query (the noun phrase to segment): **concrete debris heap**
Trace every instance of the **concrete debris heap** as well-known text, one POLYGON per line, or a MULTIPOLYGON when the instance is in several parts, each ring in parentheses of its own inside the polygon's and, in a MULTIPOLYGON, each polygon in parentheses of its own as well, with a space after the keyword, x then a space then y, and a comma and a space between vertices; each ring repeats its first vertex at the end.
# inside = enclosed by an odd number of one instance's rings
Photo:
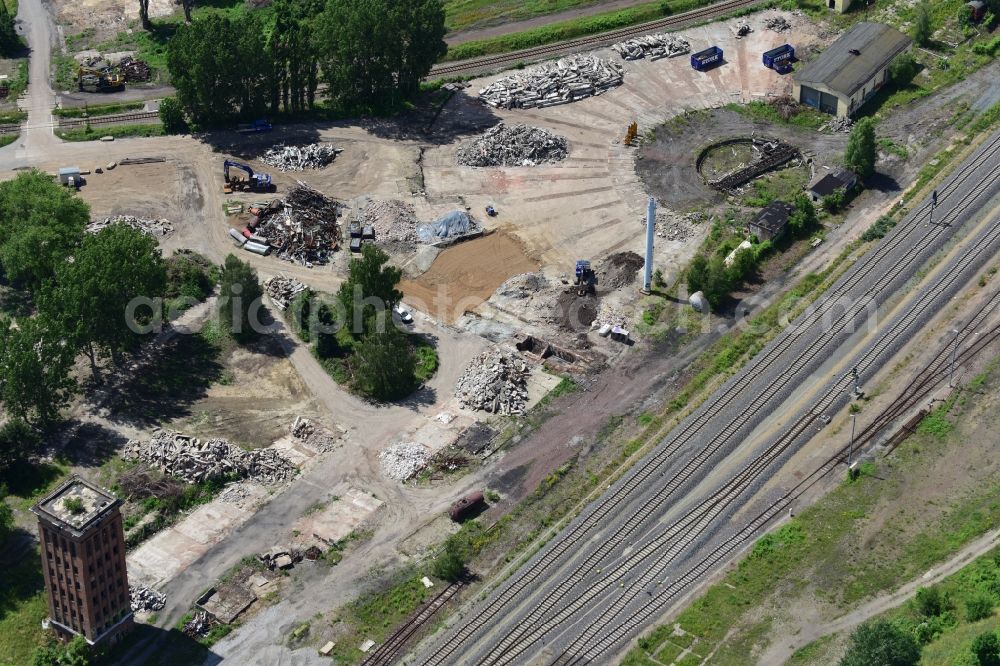
POLYGON ((320 452, 326 452, 332 450, 336 443, 338 438, 325 428, 304 417, 297 416, 290 427, 290 434, 320 452))
MULTIPOLYGON (((658 208, 656 212, 656 222, 655 233, 657 237, 667 240, 684 242, 689 240, 695 236, 697 232, 695 225, 702 216, 698 213, 691 213, 684 215, 678 215, 664 208, 658 208)), ((644 228, 647 223, 644 218, 639 220, 644 228)))
POLYGON ((401 442, 392 445, 380 451, 378 455, 383 472, 388 478, 404 481, 412 477, 427 465, 429 458, 427 449, 420 444, 409 442, 401 442))
POLYGON ((337 249, 342 239, 341 229, 337 221, 340 208, 340 204, 305 184, 300 183, 289 191, 284 200, 275 200, 259 211, 256 222, 252 221, 250 227, 257 236, 261 237, 272 247, 279 258, 304 265, 329 262, 331 253, 337 249))
POLYGON ((753 32, 753 29, 747 21, 740 19, 732 28, 737 40, 753 32))
POLYGON ((272 571, 276 569, 286 570, 292 568, 295 563, 302 561, 303 557, 302 553, 296 550, 287 550, 277 546, 270 551, 258 555, 258 559, 263 563, 265 567, 272 571))
POLYGON ((819 131, 823 132, 838 133, 846 133, 851 131, 853 124, 853 120, 849 117, 833 117, 822 125, 820 126, 819 131))
POLYGON ((523 413, 528 399, 527 385, 528 367, 524 361, 513 354, 496 348, 484 352, 474 358, 466 368, 456 385, 456 394, 462 407, 505 415, 523 413))
POLYGON ((501 122, 476 139, 461 146, 457 153, 456 160, 460 165, 476 167, 486 167, 501 166, 507 167, 522 166, 533 166, 545 162, 554 162, 562 160, 567 156, 567 142, 566 138, 543 129, 521 124, 508 126, 501 122))
POLYGON ((613 326, 620 326, 627 329, 629 325, 630 320, 623 311, 613 305, 605 300, 602 300, 597 312, 593 325, 594 327, 598 327, 606 325, 613 326))
POLYGON ((139 460, 156 469, 190 483, 197 483, 212 479, 227 477, 243 478, 261 483, 270 484, 283 482, 294 476, 295 468, 291 462, 272 449, 257 449, 248 451, 232 445, 225 439, 212 439, 204 441, 172 431, 159 430, 148 441, 128 440, 123 451, 123 458, 127 460, 139 460))
POLYGON ((320 143, 314 143, 301 146, 295 146, 277 145, 267 150, 259 159, 263 163, 280 171, 302 171, 308 169, 321 169, 333 162, 337 154, 344 151, 328 144, 320 143))
POLYGON ((129 585, 129 591, 131 608, 133 612, 150 612, 160 610, 164 608, 166 599, 165 595, 150 588, 145 586, 135 586, 129 585))
POLYGON ((620 64, 609 62, 593 56, 576 56, 559 59, 556 64, 546 64, 533 67, 496 81, 480 91, 479 96, 486 103, 494 107, 507 108, 538 108, 567 103, 602 93, 623 83, 624 71, 620 64))
POLYGON ((151 219, 125 215, 119 215, 90 222, 85 228, 85 232, 95 234, 114 224, 123 224, 152 236, 166 237, 174 231, 172 223, 165 219, 151 219))
POLYGON ((384 200, 367 198, 360 203, 358 216, 361 227, 372 226, 379 242, 414 244, 418 241, 417 232, 418 220, 411 205, 399 200, 384 200))
POLYGON ((198 611, 183 627, 182 631, 187 635, 195 638, 206 636, 215 623, 214 619, 206 611, 198 611))
POLYGON ((285 310, 296 296, 309 288, 306 285, 292 278, 289 278, 281 275, 277 275, 266 280, 263 285, 265 292, 278 307, 283 311, 285 310))
POLYGON ((780 33, 789 31, 792 26, 790 22, 782 16, 774 16, 766 19, 764 23, 766 29, 780 33))
POLYGON ((611 48, 627 61, 636 60, 648 57, 653 60, 682 55, 690 52, 690 43, 682 36, 665 33, 659 33, 631 39, 614 44, 611 48))

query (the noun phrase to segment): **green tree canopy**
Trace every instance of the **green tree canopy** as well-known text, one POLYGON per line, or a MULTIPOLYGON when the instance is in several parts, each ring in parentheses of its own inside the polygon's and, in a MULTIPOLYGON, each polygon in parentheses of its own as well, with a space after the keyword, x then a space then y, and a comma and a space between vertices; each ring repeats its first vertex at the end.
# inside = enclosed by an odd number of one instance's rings
POLYGON ((692 259, 689 265, 687 273, 687 285, 689 293, 693 294, 699 291, 704 291, 708 280, 708 261, 706 257, 699 254, 692 259))
POLYGON ((795 209, 789 218, 788 226, 789 230, 793 237, 800 237, 811 231, 818 223, 818 219, 814 205, 808 196, 800 194, 795 198, 794 203, 795 209))
POLYGON ((22 42, 15 29, 15 18, 10 12, 5 2, 0 2, 0 54, 8 56, 14 55, 23 48, 22 42))
POLYGON ((977 636, 973 640, 971 646, 971 651, 978 662, 979 666, 1000 666, 1000 641, 995 633, 991 632, 986 632, 977 636))
POLYGON ((930 43, 932 33, 931 18, 929 2, 926 0, 920 0, 917 4, 914 10, 913 30, 912 35, 914 42, 919 46, 925 46, 930 43))
POLYGON ((920 661, 920 648, 912 636, 894 625, 882 619, 862 624, 852 632, 848 649, 840 662, 840 666, 914 666, 920 661))
POLYGON ((320 21, 318 34, 332 36, 323 40, 322 70, 329 85, 328 95, 336 107, 352 112, 369 112, 395 108, 418 93, 419 84, 446 49, 443 39, 446 31, 444 23, 445 14, 441 0, 410 0, 403 2, 392 0, 329 0, 320 21))
POLYGON ((224 329, 230 331, 237 340, 244 341, 251 339, 259 332, 254 328, 258 322, 251 322, 251 316, 258 312, 261 298, 263 294, 256 271, 247 263, 230 254, 225 259, 220 278, 220 313, 224 329))
POLYGON ((70 374, 75 358, 74 348, 64 337, 59 327, 43 316, 19 320, 14 327, 7 321, 0 321, 0 347, 2 351, 0 366, 0 397, 7 412, 17 418, 45 426, 53 423, 76 390, 76 383, 70 374))
POLYGON ((401 301, 402 295, 396 288, 402 276, 402 272, 400 268, 388 264, 389 256, 373 244, 363 245, 361 258, 350 262, 348 279, 343 282, 337 295, 347 319, 346 324, 356 336, 361 333, 358 324, 369 322, 379 310, 385 314, 382 319, 387 325, 392 308, 401 301))
POLYGON ((37 433, 22 420, 14 419, 6 423, 0 430, 0 472, 6 472, 16 463, 25 459, 39 447, 41 441, 37 433))
POLYGON ((155 313, 150 305, 129 310, 130 303, 137 298, 155 299, 164 295, 166 274, 156 240, 149 235, 123 224, 113 224, 95 234, 86 236, 71 261, 58 266, 53 284, 46 290, 41 302, 42 308, 52 320, 59 322, 77 348, 86 351, 95 367, 97 354, 112 357, 117 363, 121 353, 133 350, 139 345, 141 327, 147 325, 155 313))
POLYGON ((446 541, 444 550, 435 558, 432 567, 433 574, 439 578, 449 581, 455 582, 461 579, 465 572, 466 560, 466 554, 460 544, 454 538, 450 538, 446 541))
POLYGON ((385 325, 368 324, 366 333, 355 347, 351 358, 355 385, 360 392, 380 401, 394 400, 404 397, 412 391, 415 383, 414 374, 416 367, 416 361, 414 353, 406 335, 394 326, 392 322, 386 322, 385 325))
POLYGON ((36 287, 53 274, 56 266, 66 258, 77 244, 90 215, 89 207, 84 201, 40 171, 34 170, 18 174, 14 179, 0 183, 0 263, 9 278, 36 287))
POLYGON ((856 122, 851 132, 845 152, 844 161, 846 168, 853 170, 863 181, 874 175, 877 156, 877 146, 874 123, 871 118, 865 117, 856 122))

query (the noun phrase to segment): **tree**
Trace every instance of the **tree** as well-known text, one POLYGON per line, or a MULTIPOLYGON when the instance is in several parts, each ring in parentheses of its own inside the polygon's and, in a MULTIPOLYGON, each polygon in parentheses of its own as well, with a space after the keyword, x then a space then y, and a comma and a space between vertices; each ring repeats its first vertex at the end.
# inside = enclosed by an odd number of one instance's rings
POLYGON ((270 98, 272 112, 277 113, 282 106, 286 112, 296 113, 313 107, 319 74, 319 56, 325 45, 315 26, 324 6, 322 0, 276 0, 272 5, 275 18, 273 28, 268 38, 268 51, 273 59, 274 74, 270 98))
POLYGON ((708 260, 702 255, 696 255, 691 261, 688 268, 687 275, 687 284, 689 293, 693 294, 699 291, 703 291, 708 281, 708 260))
POLYGON ((182 134, 188 131, 188 125, 184 115, 183 107, 176 97, 167 97, 160 102, 159 111, 159 115, 165 131, 170 134, 182 134))
POLYGON ((802 237, 814 228, 818 223, 818 218, 813 204, 808 196, 800 194, 794 199, 794 212, 789 216, 788 227, 789 231, 793 237, 802 237))
POLYGON ((43 316, 38 316, 18 321, 16 327, 12 327, 6 322, 0 324, 0 343, 3 349, 0 365, 0 398, 6 410, 16 418, 44 426, 52 425, 58 416, 60 409, 66 405, 76 389, 76 383, 70 374, 75 358, 74 349, 64 338, 57 326, 43 316))
POLYGON ((11 14, 5 2, 0 2, 0 54, 8 56, 14 55, 17 51, 21 50, 23 46, 22 42, 15 29, 15 18, 11 14))
POLYGON ((139 13, 142 29, 146 31, 152 31, 152 26, 149 16, 149 0, 139 0, 139 13))
POLYGON ((17 418, 6 423, 0 430, 0 472, 6 472, 16 463, 26 458, 40 445, 41 441, 36 432, 23 421, 17 418))
POLYGON ((728 296, 735 286, 731 273, 725 265, 723 257, 716 255, 709 261, 707 279, 703 289, 705 296, 711 305, 717 306, 728 296))
POLYGON ((348 279, 342 283, 338 293, 338 298, 348 319, 345 325, 350 325, 355 336, 360 335, 359 324, 369 322, 376 314, 382 313, 382 325, 388 326, 389 314, 394 306, 401 300, 402 294, 396 288, 402 276, 401 269, 387 264, 389 258, 387 254, 373 244, 363 245, 361 258, 350 262, 348 279))
POLYGON ((835 213, 842 209, 845 199, 845 192, 843 188, 838 188, 822 199, 822 205, 825 210, 830 213, 835 213))
POLYGON ((96 373, 98 355, 112 358, 118 365, 122 353, 138 348, 141 333, 157 313, 149 306, 129 308, 136 298, 155 299, 165 294, 166 272, 155 238, 123 224, 112 224, 95 234, 86 236, 71 262, 65 262, 58 267, 54 282, 45 291, 39 305, 54 321, 58 321, 76 348, 86 352, 96 373))
POLYGON ((753 274, 756 268, 756 260, 755 253, 752 248, 745 248, 736 251, 729 269, 731 274, 731 279, 734 284, 739 283, 753 274))
POLYGON ((916 6, 915 10, 912 36, 915 43, 919 46, 925 46, 930 43, 932 31, 930 8, 927 0, 920 0, 916 6))
POLYGON ((355 347, 351 360, 354 376, 355 387, 362 393, 380 401, 390 401, 406 396, 414 389, 416 360, 407 336, 393 325, 378 326, 373 322, 369 322, 366 333, 355 347))
POLYGON ((450 538, 446 541, 444 550, 436 557, 433 563, 432 571, 435 576, 444 580, 455 582, 461 579, 465 573, 466 561, 467 556, 464 550, 455 538, 450 538))
POLYGON ((852 632, 848 649, 840 662, 840 666, 915 666, 920 660, 920 647, 910 635, 892 624, 883 620, 875 620, 861 625, 852 632))
POLYGON ((877 146, 873 119, 865 117, 861 119, 854 124, 845 152, 844 161, 845 167, 856 173, 862 181, 871 177, 875 172, 875 164, 877 157, 877 146))
POLYGON ((993 612, 994 604, 992 596, 987 593, 977 593, 966 600, 966 617, 968 622, 976 622, 991 616, 993 612))
POLYGON ((258 321, 251 319, 251 315, 257 311, 263 294, 256 271, 247 263, 230 254, 225 259, 220 278, 220 311, 223 329, 230 331, 237 340, 247 341, 256 335, 258 321))
POLYGON ((914 602, 919 613, 928 618, 937 616, 941 614, 944 608, 942 599, 938 588, 925 588, 921 587, 917 589, 914 599, 914 602))
POLYGON ((10 506, 6 501, 6 497, 8 493, 7 488, 5 484, 0 484, 0 548, 4 547, 14 528, 14 519, 13 512, 10 506))
POLYGON ((446 30, 444 22, 445 16, 441 0, 410 0, 404 3, 393 0, 329 0, 319 22, 318 35, 337 35, 322 39, 321 69, 329 85, 328 96, 336 108, 352 112, 371 112, 395 109, 417 94, 420 82, 447 48, 443 40, 446 30))
POLYGON ((0 184, 0 262, 9 279, 26 283, 29 287, 36 287, 53 274, 56 266, 65 259, 76 245, 90 216, 89 208, 85 202, 57 183, 48 175, 36 170, 32 170, 0 184))
POLYGON ((192 0, 181 0, 182 7, 185 18, 185 22, 189 25, 192 21, 192 12, 194 1, 192 0))
POLYGON ((920 66, 912 54, 907 52, 897 57, 890 66, 890 74, 893 81, 900 87, 908 85, 920 70, 920 66))
POLYGON ((964 28, 970 28, 975 24, 974 16, 974 12, 972 8, 969 4, 963 4, 959 11, 958 22, 964 28))
POLYGON ((978 661, 979 666, 1000 666, 1000 641, 995 633, 991 632, 986 632, 979 635, 972 641, 971 648, 972 653, 978 661))

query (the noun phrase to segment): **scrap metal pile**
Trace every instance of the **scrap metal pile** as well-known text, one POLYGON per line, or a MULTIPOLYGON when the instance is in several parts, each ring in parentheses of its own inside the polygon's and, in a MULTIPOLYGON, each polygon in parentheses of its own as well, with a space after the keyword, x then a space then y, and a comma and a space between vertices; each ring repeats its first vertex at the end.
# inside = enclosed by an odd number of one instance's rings
POLYGON ((733 32, 737 39, 739 39, 753 32, 753 29, 746 20, 740 19, 732 28, 733 32))
POLYGON ((484 352, 474 358, 466 368, 456 385, 456 394, 462 407, 505 415, 523 413, 528 399, 527 385, 528 367, 524 361, 513 354, 496 348, 484 352))
POLYGON ((331 163, 342 150, 325 143, 314 143, 301 146, 294 146, 278 145, 267 150, 259 159, 263 163, 280 171, 302 171, 308 169, 320 169, 331 163))
POLYGON ((790 22, 782 16, 774 16, 766 19, 764 23, 766 29, 781 33, 782 32, 786 32, 790 30, 792 26, 790 22))
POLYGON ((85 232, 95 234, 114 224, 123 224, 149 235, 164 237, 170 235, 174 230, 171 222, 165 219, 151 219, 125 215, 119 215, 90 222, 85 228, 85 232))
POLYGON ((654 60, 682 55, 690 52, 690 44, 686 39, 680 36, 667 33, 659 33, 631 39, 614 44, 611 48, 617 52, 623 59, 628 61, 641 59, 647 57, 654 60))
POLYGON ((358 221, 362 227, 371 226, 375 231, 376 239, 381 242, 396 242, 414 244, 418 241, 417 232, 418 220, 411 205, 399 200, 383 200, 366 198, 359 204, 358 221))
POLYGON ((296 296, 309 288, 306 285, 294 279, 279 275, 266 279, 263 285, 265 292, 278 307, 280 310, 284 311, 296 296))
POLYGON ((129 588, 131 611, 136 612, 150 612, 160 610, 164 608, 166 599, 165 595, 150 588, 145 586, 134 586, 130 585, 129 588))
POLYGON ((127 460, 139 460, 154 468, 190 483, 197 483, 211 479, 227 477, 245 478, 264 484, 280 483, 289 479, 296 473, 293 464, 273 449, 257 449, 249 451, 229 444, 226 439, 212 439, 204 441, 172 431, 161 430, 155 432, 149 441, 129 440, 124 447, 122 457, 127 460))
POLYGON ((256 222, 251 223, 254 234, 265 239, 279 258, 301 264, 314 263, 326 263, 330 259, 329 255, 338 247, 342 239, 340 226, 337 222, 340 204, 303 183, 299 184, 291 189, 284 200, 275 200, 260 211, 256 222))
POLYGON ((620 64, 609 62, 593 56, 574 56, 560 59, 554 64, 539 65, 496 81, 480 91, 479 96, 486 104, 506 109, 544 107, 567 103, 602 93, 623 83, 624 71, 620 64))
POLYGON ((126 56, 119 62, 119 70, 127 82, 142 82, 149 81, 152 73, 150 67, 146 61, 136 59, 130 56, 126 56))
POLYGON ((378 455, 383 472, 387 477, 401 481, 405 481, 413 476, 427 465, 429 458, 427 449, 420 444, 409 442, 400 442, 392 445, 380 451, 378 455))
POLYGON ((521 124, 508 126, 501 122, 487 131, 481 136, 461 146, 457 153, 456 160, 458 164, 471 167, 514 166, 534 166, 540 163, 561 161, 567 156, 567 139, 544 129, 521 124))

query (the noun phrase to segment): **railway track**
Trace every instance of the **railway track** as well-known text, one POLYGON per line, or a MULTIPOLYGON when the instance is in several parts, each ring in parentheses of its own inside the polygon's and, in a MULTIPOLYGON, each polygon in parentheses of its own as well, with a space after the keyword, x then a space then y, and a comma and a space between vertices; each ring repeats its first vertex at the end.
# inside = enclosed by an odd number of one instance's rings
POLYGON ((450 584, 428 603, 422 609, 395 632, 379 647, 362 661, 361 666, 390 666, 411 637, 447 602, 455 596, 465 584, 461 582, 455 582, 450 584))
POLYGON ((610 31, 591 36, 573 39, 553 44, 538 46, 510 53, 439 65, 432 68, 428 78, 434 78, 483 71, 521 62, 535 61, 569 52, 590 48, 595 48, 657 31, 682 28, 707 19, 713 18, 755 5, 760 4, 763 0, 726 0, 715 4, 668 17, 625 28, 610 31))
MULTIPOLYGON (((657 560, 611 604, 604 609, 568 647, 556 663, 562 666, 573 666, 593 659, 616 646, 634 632, 637 625, 632 615, 625 614, 629 619, 612 629, 602 639, 594 640, 602 630, 608 630, 610 621, 620 616, 645 590, 651 599, 665 571, 681 552, 690 549, 705 532, 711 522, 733 507, 773 465, 790 452, 798 439, 813 430, 816 421, 843 399, 853 380, 845 375, 834 382, 814 409, 803 415, 759 456, 715 493, 702 502, 663 534, 620 565, 618 579, 625 577, 646 559, 656 554, 657 560), (678 542, 672 541, 678 532, 693 524, 678 542), (670 544, 665 553, 661 549, 670 544)), ((935 284, 923 292, 913 307, 896 319, 885 334, 861 356, 857 363, 860 372, 872 368, 883 355, 900 346, 915 325, 935 307, 941 297, 955 289, 958 281, 968 268, 991 256, 1000 243, 1000 221, 994 220, 991 228, 971 251, 953 264, 935 284)), ((929 383, 942 372, 939 364, 952 353, 949 343, 923 372, 925 377, 915 382, 904 400, 908 407, 928 391, 929 383)), ((990 299, 964 331, 964 338, 974 335, 975 328, 1000 304, 1000 291, 990 299)), ((776 504, 778 513, 788 506, 785 498, 776 504)), ((897 415, 906 410, 891 409, 887 416, 897 415)), ((568 618, 553 618, 552 623, 558 624, 568 618)), ((751 538, 754 531, 744 537, 751 538)))
MULTIPOLYGON (((822 320, 846 293, 872 274, 883 259, 924 227, 920 224, 930 207, 926 202, 900 225, 848 275, 843 278, 817 308, 796 322, 794 329, 778 338, 767 349, 752 360, 745 371, 732 379, 697 412, 676 430, 676 434, 646 461, 638 465, 589 510, 583 514, 551 548, 545 551, 491 600, 486 608, 450 637, 429 660, 429 664, 444 664, 465 640, 488 625, 511 605, 519 594, 530 589, 541 576, 550 572, 564 555, 569 554, 614 511, 630 503, 636 490, 662 474, 673 455, 704 430, 713 415, 742 398, 755 377, 778 360, 812 325, 822 320)), ((647 503, 633 512, 613 537, 603 542, 530 613, 514 632, 504 637, 488 655, 487 664, 493 659, 509 660, 514 643, 537 632, 538 625, 565 595, 588 576, 599 562, 635 532, 697 472, 714 453, 740 429, 740 424, 730 422, 686 469, 668 480, 666 486, 647 503)), ((948 199, 979 167, 995 158, 1000 150, 1000 142, 995 137, 955 174, 941 190, 940 201, 950 203, 948 199)), ((932 226, 923 240, 929 244, 943 233, 948 219, 953 219, 964 212, 964 207, 955 207, 941 225, 932 226)), ((897 263, 876 283, 887 284, 902 271, 904 263, 897 263)), ((822 348, 813 340, 811 358, 822 348)), ((776 387, 770 395, 776 394, 781 387, 776 387)), ((798 366, 805 363, 800 356, 798 366)))
POLYGON ((143 124, 155 122, 159 122, 160 118, 158 111, 144 111, 140 112, 135 112, 102 116, 97 116, 89 118, 71 118, 73 119, 60 118, 55 129, 72 129, 84 127, 89 123, 90 126, 103 125, 139 123, 143 124))

